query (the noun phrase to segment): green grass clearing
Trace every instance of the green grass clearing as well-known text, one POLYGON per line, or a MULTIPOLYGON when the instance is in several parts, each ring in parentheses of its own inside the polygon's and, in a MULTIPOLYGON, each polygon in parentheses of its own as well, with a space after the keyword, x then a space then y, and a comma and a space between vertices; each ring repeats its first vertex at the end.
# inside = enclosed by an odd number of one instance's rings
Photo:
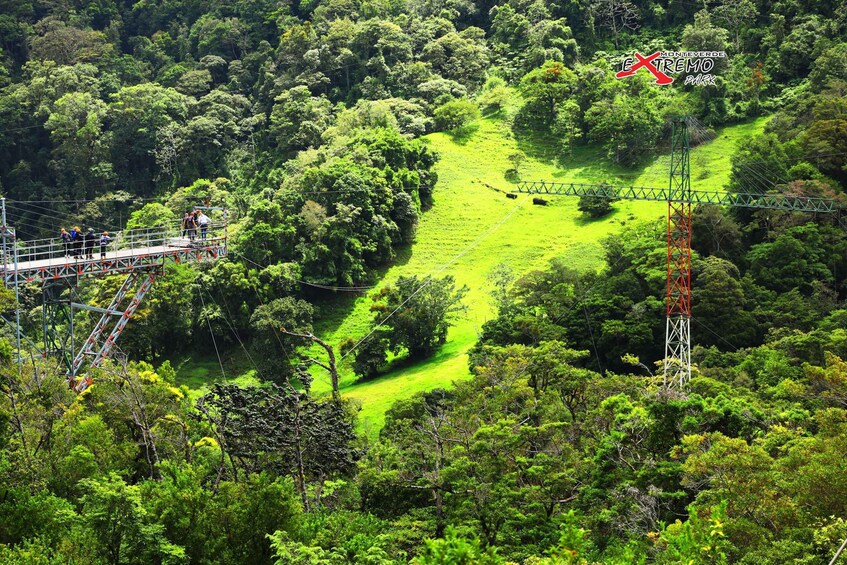
MULTIPOLYGON (((480 120, 478 130, 458 143, 445 133, 436 133, 426 137, 441 157, 437 167, 439 178, 432 208, 423 215, 408 258, 387 270, 377 286, 387 285, 401 275, 454 275, 458 285, 468 285, 467 314, 449 331, 447 343, 435 357, 412 366, 399 367, 374 380, 359 384, 346 363, 341 366, 342 394, 361 403, 360 420, 364 429, 372 434, 382 426, 385 410, 396 400, 468 377, 467 350, 474 344, 483 323, 493 317, 487 277, 498 264, 505 263, 517 274, 544 267, 555 257, 561 257, 578 269, 600 268, 602 260, 601 240, 606 235, 618 232, 627 222, 665 217, 666 204, 649 202, 617 202, 613 213, 601 220, 587 221, 577 209, 577 198, 551 197, 548 206, 534 206, 522 196, 512 201, 496 190, 512 191, 514 185, 505 179, 504 172, 512 166, 506 157, 520 146, 504 122, 494 117, 480 120)), ((542 157, 553 152, 542 147, 532 153, 542 158, 529 158, 521 171, 522 178, 583 182, 605 181, 648 186, 667 187, 669 156, 663 154, 636 172, 609 164, 598 147, 580 147, 561 167, 542 157)), ((722 189, 729 177, 729 158, 740 138, 762 131, 765 118, 719 131, 715 142, 692 149, 692 187, 722 189)), ((363 296, 347 301, 349 312, 343 320, 321 325, 322 337, 337 346, 345 337, 362 338, 372 327, 373 314, 369 311, 370 297, 363 296)), ((329 391, 328 378, 322 370, 315 372, 314 391, 329 391)))
POLYGON ((211 384, 219 382, 227 382, 245 386, 260 384, 256 373, 243 351, 235 349, 231 354, 222 357, 220 364, 216 355, 211 356, 192 354, 181 356, 170 360, 175 371, 177 385, 185 385, 189 390, 189 398, 195 402, 202 394, 206 392, 211 384))
MULTIPOLYGON (((516 200, 507 199, 501 191, 510 191, 516 186, 505 178, 505 171, 512 166, 506 157, 521 147, 529 156, 520 172, 522 179, 612 183, 665 187, 668 182, 669 155, 661 155, 635 170, 618 167, 607 160, 600 147, 577 147, 570 158, 560 163, 554 163, 555 148, 543 140, 517 139, 500 117, 481 118, 474 133, 458 140, 442 132, 425 137, 441 157, 437 166, 439 177, 432 208, 422 215, 414 244, 399 251, 395 263, 378 274, 377 287, 387 285, 402 275, 454 276, 458 285, 468 285, 467 312, 450 330, 447 342, 434 357, 413 365, 400 366, 371 381, 358 384, 346 359, 340 366, 342 395, 361 404, 360 423, 365 432, 375 435, 382 426, 385 412, 394 401, 437 387, 449 387, 454 381, 468 378, 467 351, 476 341, 482 324, 494 316, 487 277, 502 262, 517 275, 547 266, 552 258, 561 257, 578 269, 600 268, 602 260, 601 238, 620 231, 628 222, 666 217, 665 203, 617 201, 614 212, 602 220, 587 221, 577 209, 577 198, 550 197, 548 206, 534 206, 523 194, 516 200)), ((767 118, 721 129, 713 142, 692 149, 692 188, 722 189, 729 179, 729 159, 740 139, 762 131, 767 118)), ((361 338, 374 327, 368 295, 340 295, 321 303, 315 332, 336 347, 346 337, 361 338)), ((222 379, 216 356, 193 356, 174 361, 180 384, 186 384, 197 397, 210 383, 222 379)), ((245 384, 257 382, 254 370, 241 351, 223 360, 228 380, 245 384)), ((322 369, 315 369, 313 390, 322 395, 330 390, 329 378, 322 369)), ((324 355, 321 349, 312 349, 313 355, 324 355)))

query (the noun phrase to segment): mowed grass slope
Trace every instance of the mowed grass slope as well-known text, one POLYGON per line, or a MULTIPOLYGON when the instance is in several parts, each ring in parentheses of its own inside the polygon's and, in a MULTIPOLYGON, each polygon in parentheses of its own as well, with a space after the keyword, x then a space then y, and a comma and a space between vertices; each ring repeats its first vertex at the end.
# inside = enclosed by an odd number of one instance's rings
MULTIPOLYGON (((549 206, 535 206, 523 194, 513 201, 497 190, 511 191, 515 186, 505 179, 504 172, 512 166, 507 156, 521 147, 530 157, 519 172, 524 180, 540 179, 591 183, 603 181, 625 184, 665 187, 668 182, 669 155, 660 156, 638 171, 623 169, 608 162, 598 147, 579 148, 562 166, 553 165, 554 150, 542 143, 518 142, 503 121, 495 117, 481 119, 475 132, 459 140, 441 132, 427 136, 428 142, 440 155, 433 207, 422 215, 414 244, 400 252, 398 262, 383 273, 377 287, 387 285, 402 275, 454 276, 458 286, 467 285, 466 312, 450 330, 447 342, 434 357, 414 365, 399 366, 374 380, 358 384, 347 359, 341 364, 342 394, 361 403, 360 421, 366 433, 376 433, 382 425, 385 412, 393 402, 422 390, 450 386, 454 380, 468 378, 467 351, 476 341, 482 324, 493 317, 488 278, 494 268, 505 263, 516 275, 544 267, 557 256, 579 269, 598 269, 602 262, 601 238, 620 231, 627 222, 665 217, 667 207, 661 202, 616 202, 616 211, 600 221, 588 221, 577 209, 577 198, 550 197, 549 206)), ((741 138, 760 132, 766 119, 721 129, 714 142, 692 149, 692 188, 722 189, 729 177, 729 159, 741 138)), ((321 318, 316 327, 321 336, 335 346, 346 338, 362 339, 374 326, 369 296, 337 299, 338 309, 321 318)), ((323 370, 316 370, 313 389, 321 394, 329 390, 329 381, 323 370)))

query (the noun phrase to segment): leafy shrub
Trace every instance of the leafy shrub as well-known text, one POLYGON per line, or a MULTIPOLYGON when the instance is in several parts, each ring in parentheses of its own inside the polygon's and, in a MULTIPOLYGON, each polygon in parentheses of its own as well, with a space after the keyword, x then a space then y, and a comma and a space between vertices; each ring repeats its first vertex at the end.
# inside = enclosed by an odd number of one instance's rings
POLYGON ((447 102, 436 109, 434 113, 435 123, 436 129, 442 131, 459 131, 464 129, 479 117, 479 110, 476 104, 467 99, 458 99, 447 102))

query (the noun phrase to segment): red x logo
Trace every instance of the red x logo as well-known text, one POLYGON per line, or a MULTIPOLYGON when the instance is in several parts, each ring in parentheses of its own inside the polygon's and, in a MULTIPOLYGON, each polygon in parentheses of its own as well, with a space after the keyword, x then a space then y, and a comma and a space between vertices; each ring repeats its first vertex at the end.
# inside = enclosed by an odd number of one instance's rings
POLYGON ((643 67, 656 77, 655 83, 661 85, 671 84, 674 79, 666 74, 658 70, 651 62, 660 56, 662 52, 657 52, 645 58, 637 51, 634 55, 638 62, 632 65, 630 69, 616 73, 616 78, 622 78, 632 76, 638 69, 643 67))

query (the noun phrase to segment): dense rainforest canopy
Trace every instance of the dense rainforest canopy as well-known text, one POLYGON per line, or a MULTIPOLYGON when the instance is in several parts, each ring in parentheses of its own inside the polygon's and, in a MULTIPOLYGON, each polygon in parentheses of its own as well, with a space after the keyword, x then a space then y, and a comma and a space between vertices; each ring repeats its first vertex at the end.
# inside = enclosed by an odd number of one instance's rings
MULTIPOLYGON (((57 236, 60 228, 79 224, 101 230, 163 227, 206 200, 230 210, 229 258, 196 268, 170 264, 121 339, 122 357, 97 372, 95 385, 78 397, 52 359, 16 364, 9 341, 0 341, 0 557, 2 563, 565 564, 824 564, 847 535, 847 238, 837 216, 699 207, 694 216, 694 370, 687 390, 667 389, 661 383, 665 225, 636 221, 602 242, 604 267, 589 272, 555 259, 545 270, 498 269, 489 284, 496 309, 469 355, 470 378, 444 370, 443 387, 392 403, 381 430, 360 429, 355 404, 341 395, 312 394, 314 370, 349 370, 368 382, 393 367, 430 360, 448 340, 448 327, 463 314, 468 289, 449 277, 411 274, 368 294, 374 322, 338 344, 314 336, 316 321, 332 317, 336 290, 367 291, 408 248, 436 197, 438 158, 427 135, 445 131, 460 145, 473 136, 478 119, 498 120, 525 150, 510 154, 506 181, 518 180, 527 160, 542 158, 565 167, 574 150, 596 149, 598 166, 630 171, 667 152, 668 117, 693 116, 693 145, 712 142, 722 127, 768 116, 767 125, 733 151, 727 191, 847 198, 847 6, 843 0, 553 0, 0 0, 0 187, 20 239, 57 236), (714 70, 715 84, 658 86, 646 71, 621 81, 614 77, 624 56, 663 50, 725 51, 714 70), (179 383, 170 359, 182 352, 217 355, 241 351, 257 371, 254 386, 209 381, 199 393, 179 383)), ((119 282, 106 278, 76 289, 67 299, 107 304, 119 282)), ((41 332, 39 293, 21 293, 22 325, 30 336, 41 332)), ((587 223, 606 217, 616 204, 582 200, 587 223)), ((0 309, 14 309, 12 297, 3 292, 0 309)), ((83 312, 78 332, 95 323, 83 312)))

